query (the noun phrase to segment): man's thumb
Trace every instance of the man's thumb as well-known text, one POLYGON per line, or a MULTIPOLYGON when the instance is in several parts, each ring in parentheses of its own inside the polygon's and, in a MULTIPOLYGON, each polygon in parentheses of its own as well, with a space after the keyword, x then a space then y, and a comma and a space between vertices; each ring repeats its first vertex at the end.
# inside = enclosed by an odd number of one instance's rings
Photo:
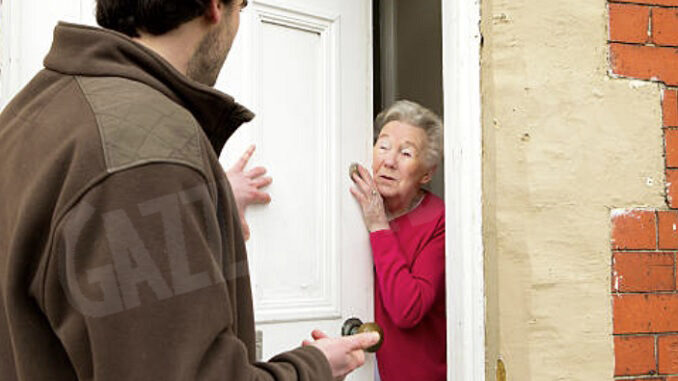
POLYGON ((366 332, 350 336, 349 337, 351 340, 350 346, 351 350, 365 349, 370 347, 378 343, 380 339, 380 334, 376 332, 366 332))

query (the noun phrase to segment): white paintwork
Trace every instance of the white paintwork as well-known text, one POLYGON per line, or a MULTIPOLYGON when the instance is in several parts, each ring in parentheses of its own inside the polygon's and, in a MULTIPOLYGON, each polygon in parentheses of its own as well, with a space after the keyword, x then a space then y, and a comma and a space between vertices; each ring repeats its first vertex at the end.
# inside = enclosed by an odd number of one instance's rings
POLYGON ((63 21, 93 24, 94 20, 93 13, 94 0, 65 0, 55 1, 33 0, 3 0, 2 24, 3 28, 2 37, 2 71, 0 81, 0 108, 20 90, 43 66, 42 62, 52 43, 53 30, 58 21, 63 21))
POLYGON ((480 78, 480 47, 481 37, 479 28, 480 14, 479 0, 461 1, 450 1, 442 0, 443 32, 443 54, 444 100, 446 134, 445 151, 446 205, 446 252, 448 343, 448 381, 481 381, 485 379, 485 307, 484 284, 484 258, 482 234, 482 140, 480 78))
MULTIPOLYGON (((263 331, 263 359, 296 346, 317 327, 334 336, 340 334, 340 326, 346 318, 356 316, 368 321, 373 319, 372 288, 372 268, 366 230, 357 205, 349 192, 348 166, 354 161, 369 164, 372 134, 371 129, 372 109, 371 2, 362 0, 297 0, 255 1, 243 11, 240 31, 216 87, 233 95, 258 114, 254 121, 241 129, 228 141, 221 161, 228 168, 251 142, 258 146, 250 167, 264 164, 275 180, 268 190, 273 198, 271 205, 251 208, 247 215, 252 234, 248 247, 253 280, 257 328, 263 331)), ((347 379, 352 380, 374 380, 372 355, 366 366, 347 379)))

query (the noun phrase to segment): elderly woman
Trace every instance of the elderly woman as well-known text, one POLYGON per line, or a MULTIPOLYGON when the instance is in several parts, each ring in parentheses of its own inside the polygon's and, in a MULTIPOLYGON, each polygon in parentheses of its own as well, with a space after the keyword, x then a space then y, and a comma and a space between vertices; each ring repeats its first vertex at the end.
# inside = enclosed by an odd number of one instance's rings
POLYGON ((372 176, 363 166, 352 177, 356 184, 350 190, 361 206, 364 221, 369 231, 375 271, 375 319, 384 331, 384 343, 376 355, 382 381, 446 380, 446 337, 444 261, 445 251, 445 213, 443 201, 422 187, 430 181, 442 154, 442 122, 437 115, 412 101, 399 101, 378 115, 375 121, 376 142, 373 148, 372 176))

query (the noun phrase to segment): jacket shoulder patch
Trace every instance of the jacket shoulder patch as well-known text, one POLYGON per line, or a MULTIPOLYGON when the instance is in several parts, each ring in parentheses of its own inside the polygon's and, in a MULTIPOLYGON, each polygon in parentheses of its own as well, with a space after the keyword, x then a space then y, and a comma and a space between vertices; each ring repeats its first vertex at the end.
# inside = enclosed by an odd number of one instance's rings
POLYGON ((203 171, 204 163, 202 158, 199 131, 200 127, 191 113, 158 91, 144 84, 124 78, 112 77, 76 77, 79 84, 95 115, 100 133, 107 167, 109 173, 133 166, 156 161, 182 163, 203 171))

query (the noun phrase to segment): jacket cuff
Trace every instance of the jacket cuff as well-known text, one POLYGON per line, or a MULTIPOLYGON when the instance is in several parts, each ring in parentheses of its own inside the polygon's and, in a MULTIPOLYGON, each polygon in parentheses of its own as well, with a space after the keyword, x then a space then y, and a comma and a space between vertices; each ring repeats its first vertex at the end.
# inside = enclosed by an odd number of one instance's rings
POLYGON ((301 380, 333 381, 330 365, 324 354, 317 348, 309 345, 278 355, 269 361, 276 362, 282 361, 294 364, 298 372, 303 369, 304 376, 298 377, 301 380))

